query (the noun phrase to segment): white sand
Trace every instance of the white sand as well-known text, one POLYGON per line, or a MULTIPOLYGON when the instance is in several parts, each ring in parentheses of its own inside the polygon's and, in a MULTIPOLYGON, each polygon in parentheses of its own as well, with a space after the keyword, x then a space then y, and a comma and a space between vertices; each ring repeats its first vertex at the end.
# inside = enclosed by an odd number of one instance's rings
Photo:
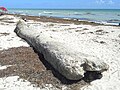
MULTIPOLYGON (((54 26, 50 25, 54 23, 40 23, 34 25, 38 27, 36 28, 40 28, 46 31, 48 30, 61 33, 61 35, 64 34, 72 33, 70 39, 72 39, 72 35, 74 35, 80 39, 75 40, 75 43, 77 43, 77 40, 80 40, 82 44, 80 44, 81 52, 92 55, 95 55, 101 59, 102 59, 110 66, 108 71, 103 73, 103 78, 99 80, 96 80, 92 82, 91 81, 91 85, 85 86, 81 89, 79 90, 120 90, 120 27, 104 26, 99 26, 83 25, 65 24, 54 24, 54 26), (103 32, 96 32, 96 30, 103 30, 103 32), (85 28, 89 29, 90 30, 85 30, 85 28), (102 40, 105 43, 101 43, 102 40), (107 32, 109 33, 106 33, 107 32)), ((22 40, 18 37, 17 37, 15 33, 13 32, 15 27, 15 23, 12 23, 8 25, 1 25, 0 23, 0 33, 5 33, 3 32, 10 33, 10 35, 5 36, 1 34, 0 35, 0 50, 6 49, 14 47, 26 46, 30 46, 25 42, 21 41, 22 40)), ((36 88, 32 87, 35 85, 31 85, 30 82, 27 81, 23 82, 25 80, 21 80, 23 79, 18 80, 19 76, 10 76, 12 77, 8 77, 0 78, 0 89, 3 90, 38 90, 38 88, 34 87, 36 88)), ((51 85, 47 85, 46 88, 48 89, 43 88, 43 90, 50 90, 51 85)), ((8 23, 0 22, 1 23, 7 24, 8 23)), ((41 88, 40 90, 42 90, 41 88)), ((75 49, 75 46, 74 47, 75 49)))
POLYGON ((37 87, 26 80, 18 78, 20 77, 18 76, 10 76, 8 77, 0 78, 0 90, 58 90, 56 88, 52 88, 54 87, 50 84, 48 84, 44 85, 44 88, 40 87, 37 87))
POLYGON ((26 80, 18 78, 20 77, 18 76, 10 76, 8 77, 0 78, 0 90, 59 90, 55 88, 53 88, 52 84, 48 84, 44 85, 44 88, 40 87, 37 87, 26 80))
POLYGON ((16 24, 11 24, 7 25, 0 25, 0 50, 6 49, 14 47, 26 46, 27 48, 29 45, 27 43, 22 41, 21 38, 17 37, 18 36, 14 33, 15 25, 16 24), (6 35, 6 36, 2 33, 7 33, 10 35, 6 35))

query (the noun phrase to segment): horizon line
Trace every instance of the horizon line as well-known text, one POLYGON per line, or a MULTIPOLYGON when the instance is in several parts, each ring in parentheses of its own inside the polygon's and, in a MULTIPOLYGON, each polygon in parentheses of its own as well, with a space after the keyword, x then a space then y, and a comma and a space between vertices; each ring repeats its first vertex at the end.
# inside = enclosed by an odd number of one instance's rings
POLYGON ((70 10, 74 9, 72 10, 76 9, 80 10, 78 9, 89 9, 87 10, 91 9, 95 10, 100 9, 98 10, 102 9, 100 10, 104 9, 107 10, 111 9, 115 9, 120 10, 120 8, 7 8, 10 9, 54 9, 58 10, 61 9, 62 10, 63 9, 70 10))

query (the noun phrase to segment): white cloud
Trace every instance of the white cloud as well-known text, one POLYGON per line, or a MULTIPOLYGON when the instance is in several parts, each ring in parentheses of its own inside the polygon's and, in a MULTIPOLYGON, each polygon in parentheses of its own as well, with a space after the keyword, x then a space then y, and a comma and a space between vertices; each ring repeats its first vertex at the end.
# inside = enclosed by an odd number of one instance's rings
POLYGON ((96 3, 99 4, 113 4, 116 3, 112 0, 97 0, 96 3))
POLYGON ((103 0, 97 0, 96 3, 98 4, 102 4, 106 2, 103 0))
POLYGON ((109 4, 113 4, 115 3, 111 0, 109 0, 108 3, 109 4))

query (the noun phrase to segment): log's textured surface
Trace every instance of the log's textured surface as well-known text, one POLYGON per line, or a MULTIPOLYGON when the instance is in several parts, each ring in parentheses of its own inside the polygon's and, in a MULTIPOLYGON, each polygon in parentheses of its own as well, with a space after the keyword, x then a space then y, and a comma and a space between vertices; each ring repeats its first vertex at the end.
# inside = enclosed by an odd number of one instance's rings
POLYGON ((45 59, 58 71, 64 76, 68 79, 73 80, 78 80, 84 77, 84 73, 87 71, 98 71, 102 73, 104 71, 108 70, 108 65, 103 61, 105 60, 100 59, 95 55, 87 54, 89 53, 82 52, 84 48, 85 42, 86 44, 86 49, 90 49, 88 44, 92 42, 93 42, 89 36, 90 39, 86 39, 89 37, 83 37, 79 35, 79 36, 74 33, 72 33, 66 30, 67 31, 62 31, 47 30, 39 28, 35 28, 28 25, 23 21, 21 21, 23 20, 19 21, 15 29, 16 34, 20 37, 24 39, 34 47, 38 52, 43 54, 45 59), (84 38, 84 40, 82 39, 84 38))

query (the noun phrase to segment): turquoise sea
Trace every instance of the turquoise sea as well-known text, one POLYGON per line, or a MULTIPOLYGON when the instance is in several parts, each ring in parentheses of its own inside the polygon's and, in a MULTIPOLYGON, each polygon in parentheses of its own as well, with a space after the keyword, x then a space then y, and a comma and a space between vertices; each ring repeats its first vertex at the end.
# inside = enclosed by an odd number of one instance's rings
POLYGON ((26 15, 41 16, 55 17, 62 18, 75 19, 84 20, 96 22, 102 23, 100 22, 107 23, 116 24, 120 23, 120 9, 8 9, 9 11, 9 13, 16 14, 16 13, 19 14, 26 15))

